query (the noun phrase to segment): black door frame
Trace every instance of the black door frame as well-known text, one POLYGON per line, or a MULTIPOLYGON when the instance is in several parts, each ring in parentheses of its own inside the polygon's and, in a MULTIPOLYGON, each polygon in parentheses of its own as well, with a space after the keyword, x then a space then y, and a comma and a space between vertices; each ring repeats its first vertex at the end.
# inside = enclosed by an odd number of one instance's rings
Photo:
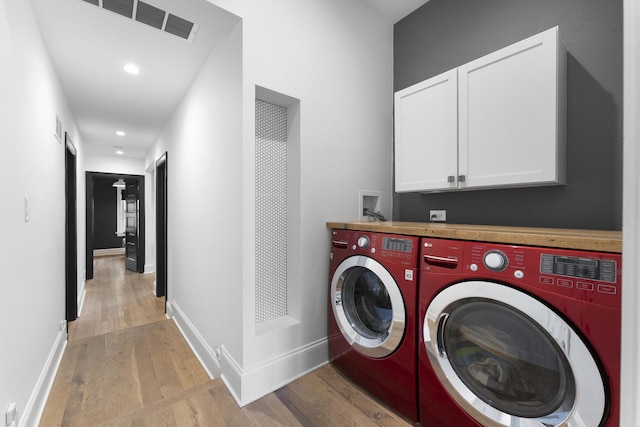
POLYGON ((165 297, 165 312, 166 307, 168 280, 167 255, 167 224, 168 212, 167 197, 168 193, 167 162, 168 156, 166 152, 156 161, 156 171, 155 175, 156 181, 156 297, 165 297))
POLYGON ((67 322, 72 321, 77 319, 77 310, 78 306, 77 295, 78 278, 77 269, 77 167, 76 157, 77 151, 70 138, 67 132, 65 132, 65 244, 65 317, 67 322))
POLYGON ((86 172, 86 245, 85 268, 87 280, 93 279, 93 254, 94 232, 94 217, 95 213, 94 200, 94 178, 99 177, 113 179, 115 181, 121 178, 125 180, 137 180, 139 188, 139 241, 137 269, 138 273, 144 273, 145 259, 145 188, 144 184, 146 178, 142 175, 130 175, 113 173, 91 172, 86 172))

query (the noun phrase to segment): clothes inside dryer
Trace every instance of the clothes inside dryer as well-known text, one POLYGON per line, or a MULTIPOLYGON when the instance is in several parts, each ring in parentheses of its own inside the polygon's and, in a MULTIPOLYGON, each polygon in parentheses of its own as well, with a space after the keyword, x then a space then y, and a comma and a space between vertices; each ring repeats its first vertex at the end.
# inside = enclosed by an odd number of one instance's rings
POLYGON ((443 347, 449 357, 455 372, 474 394, 501 411, 520 417, 539 417, 551 414, 567 399, 572 400, 575 396, 575 384, 570 365, 562 351, 549 335, 527 316, 512 307, 492 301, 473 301, 461 305, 452 311, 442 326, 443 347))

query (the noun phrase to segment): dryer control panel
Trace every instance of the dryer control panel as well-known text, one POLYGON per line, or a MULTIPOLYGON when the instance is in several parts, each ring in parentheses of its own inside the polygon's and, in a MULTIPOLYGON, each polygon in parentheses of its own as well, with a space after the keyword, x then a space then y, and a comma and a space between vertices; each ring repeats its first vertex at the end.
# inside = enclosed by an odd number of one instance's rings
POLYGON ((452 276, 452 280, 480 280, 489 279, 519 287, 530 287, 531 291, 543 290, 572 298, 614 307, 620 307, 621 281, 621 254, 510 245, 441 239, 423 238, 421 245, 421 274, 425 273, 452 276))
POLYGON ((615 260, 605 259, 589 258, 553 255, 549 254, 542 254, 540 257, 540 273, 545 274, 551 274, 579 278, 603 281, 615 283, 617 278, 616 269, 617 264, 615 260))

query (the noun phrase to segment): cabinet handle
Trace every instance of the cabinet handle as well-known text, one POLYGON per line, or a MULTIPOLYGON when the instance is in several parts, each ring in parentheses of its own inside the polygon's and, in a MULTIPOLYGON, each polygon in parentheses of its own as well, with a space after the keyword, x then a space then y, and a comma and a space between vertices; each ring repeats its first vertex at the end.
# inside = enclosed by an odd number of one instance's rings
POLYGON ((453 175, 449 175, 447 178, 447 182, 450 183, 456 182, 455 181, 455 176, 453 175))
POLYGON ((465 182, 466 180, 466 175, 459 175, 458 177, 458 181, 461 182, 465 182))

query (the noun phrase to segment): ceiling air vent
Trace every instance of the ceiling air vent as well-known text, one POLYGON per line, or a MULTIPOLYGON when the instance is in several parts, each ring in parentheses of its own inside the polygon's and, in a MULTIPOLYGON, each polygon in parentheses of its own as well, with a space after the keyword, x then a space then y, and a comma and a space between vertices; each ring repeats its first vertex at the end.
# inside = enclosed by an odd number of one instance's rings
POLYGON ((129 18, 133 17, 134 4, 134 0, 102 0, 103 8, 119 14, 129 18))
POLYGON ((166 24, 165 31, 172 34, 188 40, 194 25, 193 23, 171 14, 170 14, 166 24))
POLYGON ((198 26, 191 22, 142 1, 138 0, 83 0, 83 1, 111 11, 139 22, 187 40, 191 40, 198 26))
POLYGON ((159 29, 162 29, 164 23, 166 12, 160 9, 146 3, 139 1, 137 6, 136 19, 138 21, 159 29))

